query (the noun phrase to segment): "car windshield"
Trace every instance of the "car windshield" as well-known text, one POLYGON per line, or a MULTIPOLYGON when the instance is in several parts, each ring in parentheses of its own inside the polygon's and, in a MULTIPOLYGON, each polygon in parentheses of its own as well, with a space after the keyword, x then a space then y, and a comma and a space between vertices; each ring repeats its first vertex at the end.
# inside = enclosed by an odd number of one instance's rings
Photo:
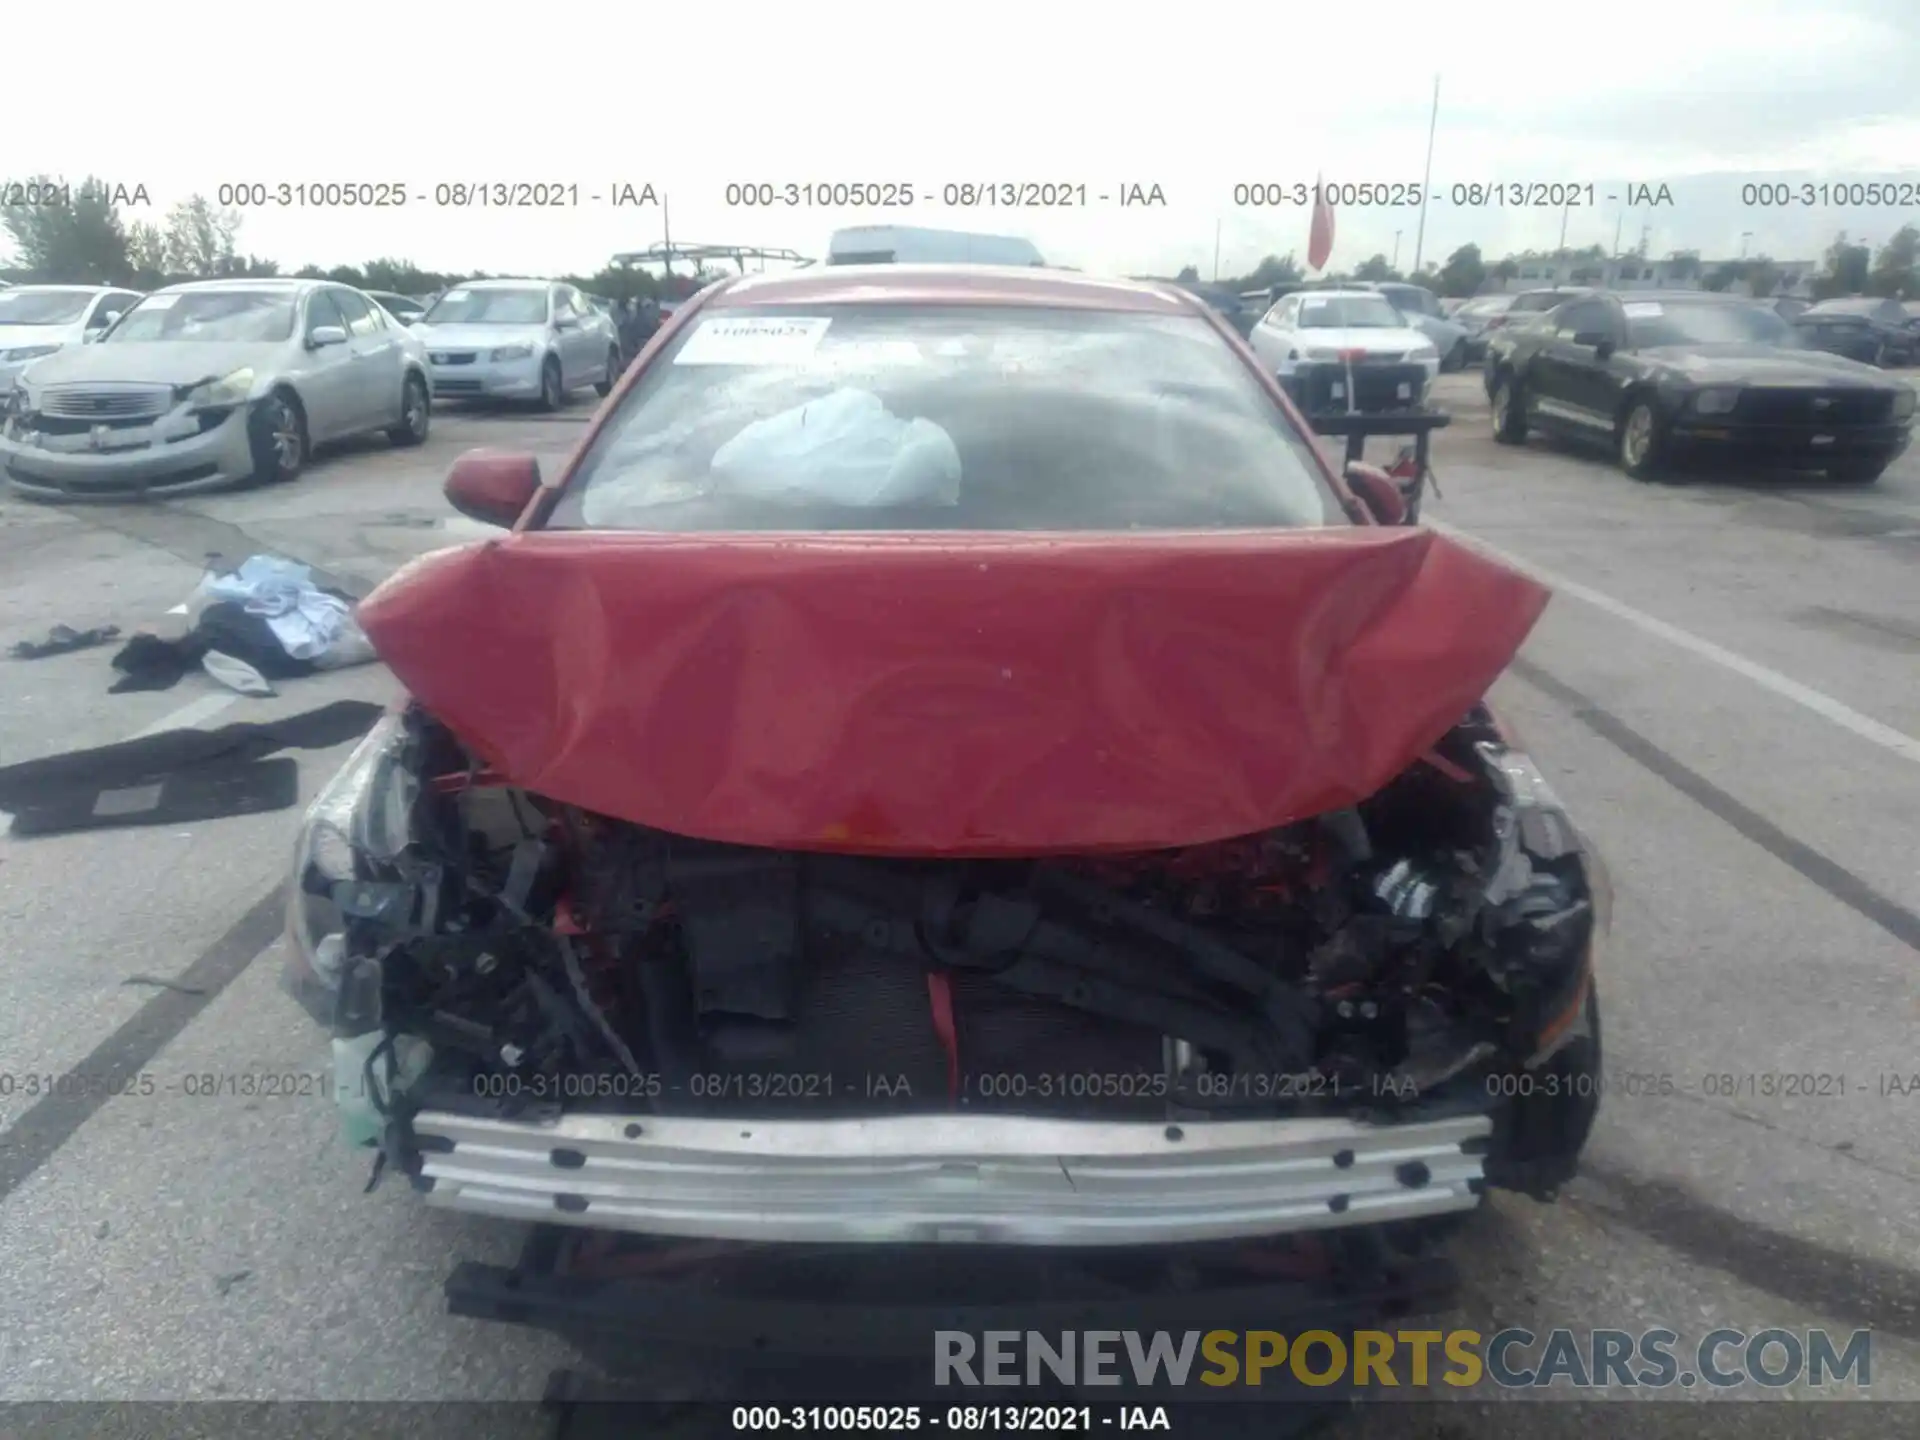
POLYGON ((47 326, 71 324, 81 319, 98 292, 78 289, 0 289, 0 326, 47 326))
POLYGON ((521 288, 456 288, 449 291, 433 304, 422 318, 425 323, 432 325, 486 324, 544 324, 547 318, 547 292, 543 287, 521 288))
POLYGON ((1297 324, 1302 329, 1371 328, 1405 328, 1406 321, 1388 300, 1379 294, 1360 295, 1318 296, 1303 299, 1297 324))
POLYGON ((1511 310, 1517 312, 1544 312, 1552 309, 1565 302, 1568 297, 1564 292, 1549 291, 1517 295, 1511 302, 1511 310))
POLYGON ((1310 447, 1232 349, 1199 317, 988 307, 924 308, 861 305, 787 311, 731 310, 703 318, 654 362, 601 431, 548 522, 551 527, 668 531, 1105 531, 1326 526, 1347 523, 1310 447))
POLYGON ((1456 318, 1470 316, 1474 318, 1502 313, 1514 307, 1514 296, 1498 296, 1484 297, 1468 301, 1455 312, 1456 318))
POLYGON ((1628 301, 1623 306, 1629 322, 1630 343, 1637 348, 1677 345, 1758 344, 1789 346, 1796 344, 1795 331, 1775 312, 1762 306, 1739 303, 1640 302, 1628 301))
POLYGON ((289 339, 294 331, 296 308, 294 295, 288 291, 218 290, 164 292, 143 298, 104 338, 103 343, 130 343, 154 341, 273 342, 289 339))

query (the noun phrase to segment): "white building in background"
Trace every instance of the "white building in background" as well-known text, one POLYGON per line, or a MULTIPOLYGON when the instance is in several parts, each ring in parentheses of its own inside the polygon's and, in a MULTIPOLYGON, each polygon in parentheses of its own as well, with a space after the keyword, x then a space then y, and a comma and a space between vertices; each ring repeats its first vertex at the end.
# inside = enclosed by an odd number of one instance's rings
MULTIPOLYGON (((1704 289, 1704 279, 1724 265, 1741 263, 1736 261, 1704 259, 1684 261, 1649 259, 1631 255, 1612 259, 1532 257, 1517 260, 1518 272, 1511 281, 1490 280, 1482 289, 1483 293, 1498 293, 1563 286, 1590 286, 1618 290, 1675 290, 1704 289)), ((1811 281, 1825 268, 1819 260, 1771 261, 1780 281, 1776 295, 1810 298, 1811 281)), ((1734 285, 1731 293, 1748 293, 1743 283, 1734 285)))

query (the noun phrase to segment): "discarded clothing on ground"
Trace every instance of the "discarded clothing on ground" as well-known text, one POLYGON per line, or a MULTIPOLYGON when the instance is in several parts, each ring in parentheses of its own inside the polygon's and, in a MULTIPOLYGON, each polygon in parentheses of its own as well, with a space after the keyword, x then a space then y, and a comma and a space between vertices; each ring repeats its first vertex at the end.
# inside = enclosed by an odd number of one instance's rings
POLYGON ((208 573, 196 594, 210 602, 231 602, 239 605, 249 616, 262 617, 284 655, 322 669, 340 668, 371 659, 371 650, 353 618, 351 599, 315 584, 309 566, 271 555, 254 555, 229 574, 208 573))
POLYGON ((293 757, 268 758, 285 749, 329 749, 365 734, 384 711, 375 702, 339 701, 305 713, 268 722, 240 722, 209 731, 185 729, 0 767, 0 810, 12 812, 15 836, 43 835, 109 827, 181 823, 290 808, 298 801, 298 767, 293 757))
POLYGON ((40 659, 106 644, 120 635, 118 626, 104 626, 78 631, 64 624, 55 624, 44 641, 20 641, 11 647, 12 657, 19 659, 40 659))
MULTIPOLYGON (((354 617, 351 599, 313 583, 309 567, 272 556, 253 556, 232 573, 208 572, 188 601, 192 627, 177 640, 141 632, 114 656, 114 668, 122 673, 109 692, 169 690, 188 673, 203 668, 209 652, 228 657, 255 672, 263 684, 368 662, 374 658, 372 647, 354 617)), ((231 687, 252 694, 274 693, 249 682, 231 687)))
POLYGON ((206 656, 213 651, 240 660, 268 679, 288 679, 313 674, 318 667, 310 660, 295 659, 282 649, 266 617, 247 612, 238 602, 222 601, 205 606, 191 630, 177 639, 167 639, 143 632, 134 636, 114 657, 112 666, 123 674, 110 688, 110 693, 171 689, 186 674, 201 669, 206 656))
POLYGON ((272 696, 278 693, 271 683, 256 669, 245 661, 216 650, 210 650, 203 656, 202 667, 210 678, 241 694, 257 696, 272 696))

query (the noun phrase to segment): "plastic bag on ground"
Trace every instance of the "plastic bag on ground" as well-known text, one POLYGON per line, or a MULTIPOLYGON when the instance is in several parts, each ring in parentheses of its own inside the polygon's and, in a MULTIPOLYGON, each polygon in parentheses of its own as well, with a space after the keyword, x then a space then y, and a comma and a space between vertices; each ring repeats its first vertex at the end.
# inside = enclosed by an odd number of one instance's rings
POLYGON ((923 419, 905 420, 890 413, 876 394, 849 387, 749 425, 717 449, 710 463, 718 494, 782 501, 819 501, 852 507, 958 503, 961 462, 952 439, 942 427, 923 419))

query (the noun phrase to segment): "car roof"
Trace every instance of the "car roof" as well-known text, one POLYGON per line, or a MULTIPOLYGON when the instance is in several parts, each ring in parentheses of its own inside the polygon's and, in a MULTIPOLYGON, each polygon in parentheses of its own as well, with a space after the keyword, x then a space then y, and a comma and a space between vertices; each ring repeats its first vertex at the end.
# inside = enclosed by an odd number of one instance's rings
POLYGON ((822 267, 784 273, 747 275, 726 282, 706 303, 717 308, 802 305, 968 304, 1190 315, 1203 306, 1197 298, 1170 285, 1096 277, 1036 267, 883 264, 822 267))
POLYGON ((1857 296, 1833 297, 1817 303, 1813 308, 1838 312, 1871 310, 1880 308, 1887 303, 1887 297, 1857 296))
POLYGON ((152 293, 177 293, 195 291, 283 291, 290 294, 296 294, 324 285, 337 284, 323 279, 307 279, 283 277, 263 277, 258 279, 241 278, 203 279, 177 283, 152 293))
POLYGON ((125 291, 129 293, 139 293, 130 286, 108 286, 80 283, 67 284, 54 282, 11 285, 0 287, 7 291, 22 293, 37 291, 55 291, 101 293, 112 291, 125 291))
POLYGON ((1566 287, 1537 289, 1517 293, 1514 298, 1547 294, 1561 294, 1568 300, 1595 297, 1618 299, 1624 303, 1643 301, 1666 303, 1690 303, 1750 304, 1759 303, 1747 296, 1722 292, 1684 289, 1645 289, 1611 290, 1601 287, 1566 287))
POLYGON ((488 277, 490 278, 464 281, 448 286, 445 294, 457 289, 467 290, 478 289, 509 288, 522 288, 552 285, 560 282, 529 277, 488 277))
POLYGON ((1730 293, 1692 290, 1640 290, 1595 292, 1629 303, 1648 301, 1666 304, 1682 304, 1761 305, 1767 303, 1748 296, 1730 293))
POLYGON ((1353 285, 1336 285, 1299 292, 1303 297, 1322 298, 1384 298, 1379 288, 1370 284, 1357 284, 1353 285))

